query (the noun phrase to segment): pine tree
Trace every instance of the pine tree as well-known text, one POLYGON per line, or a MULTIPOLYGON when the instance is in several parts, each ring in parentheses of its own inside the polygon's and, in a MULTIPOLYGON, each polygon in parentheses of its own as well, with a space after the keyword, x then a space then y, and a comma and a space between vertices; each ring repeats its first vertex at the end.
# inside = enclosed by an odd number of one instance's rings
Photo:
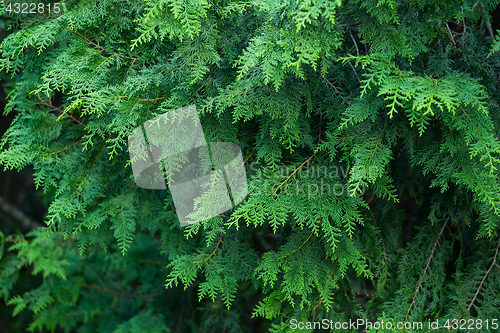
MULTIPOLYGON (((32 164, 35 182, 50 203, 43 226, 25 235, 0 235, 0 294, 16 316, 23 312, 32 313, 29 330, 63 330, 67 332, 294 332, 292 322, 327 322, 333 332, 335 323, 359 320, 392 323, 401 332, 431 331, 429 323, 438 320, 439 332, 456 331, 458 326, 490 333, 500 331, 500 267, 498 263, 500 215, 500 31, 493 32, 491 12, 500 4, 499 0, 455 1, 322 1, 88 0, 62 1, 60 13, 16 14, 13 1, 4 1, 2 11, 11 16, 11 33, 1 44, 0 69, 22 77, 9 97, 4 114, 15 113, 15 120, 0 141, 0 163, 4 168, 20 170, 32 164), (199 114, 206 141, 235 143, 241 148, 248 178, 249 195, 231 210, 182 229, 170 191, 141 189, 134 182, 128 145, 130 133, 147 121, 194 103, 199 114), (22 269, 29 266, 44 280, 37 286, 17 294, 12 291, 22 269), (413 198, 412 213, 406 216, 402 198, 413 198)), ((368 333, 396 331, 363 324, 368 333)), ((299 331, 312 332, 313 328, 299 326, 299 331)))

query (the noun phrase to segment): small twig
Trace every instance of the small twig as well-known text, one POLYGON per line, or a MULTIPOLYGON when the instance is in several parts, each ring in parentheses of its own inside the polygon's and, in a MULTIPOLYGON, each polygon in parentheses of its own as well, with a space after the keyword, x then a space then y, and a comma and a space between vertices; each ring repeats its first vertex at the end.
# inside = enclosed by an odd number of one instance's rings
MULTIPOLYGON (((380 229, 380 235, 382 242, 383 247, 384 259, 387 260, 386 254, 385 245, 383 238, 382 232, 380 229)), ((373 213, 370 212, 372 218, 374 222, 376 227, 378 228, 378 226, 373 214, 373 213)))
POLYGON ((320 145, 321 139, 321 124, 323 116, 323 114, 321 111, 320 116, 319 128, 318 141, 318 146, 320 145))
POLYGON ((403 148, 402 150, 401 148, 401 150, 397 156, 398 159, 406 148, 407 148, 408 144, 406 144, 403 148))
POLYGON ((53 109, 70 118, 80 126, 86 127, 86 125, 81 122, 73 116, 67 113, 66 113, 62 110, 50 104, 44 103, 42 104, 53 109))
POLYGON ((368 206, 372 200, 373 199, 375 194, 373 193, 368 202, 367 203, 368 206))
POLYGON ((288 178, 283 181, 276 189, 274 193, 275 195, 279 189, 280 188, 298 171, 301 167, 312 159, 316 154, 315 152, 312 156, 311 156, 298 167, 293 171, 293 173, 288 176, 288 178))
MULTIPOLYGON (((70 118, 80 126, 85 127, 86 127, 86 125, 80 121, 70 114, 69 114, 62 110, 56 107, 51 104, 48 104, 44 102, 42 102, 42 104, 59 112, 60 112, 60 114, 64 115, 70 118)), ((109 134, 106 133, 105 136, 107 138, 113 138, 113 136, 109 134)))
MULTIPOLYGON (((494 34, 492 28, 490 19, 488 19, 486 23, 490 37, 494 39, 494 34)), ((486 12, 486 9, 483 3, 481 1, 481 5, 484 11, 486 12)))
POLYGON ((309 236, 298 248, 288 255, 282 256, 282 260, 283 259, 288 256, 291 255, 292 255, 301 249, 309 240, 313 234, 315 232, 311 232, 311 234, 309 236))
POLYGON ((134 99, 138 101, 156 101, 164 99, 165 97, 156 98, 152 99, 143 99, 137 98, 126 96, 118 96, 118 98, 130 98, 134 99))
POLYGON ((483 278, 480 283, 479 287, 478 287, 476 292, 466 311, 467 312, 469 312, 473 304, 476 299, 483 284, 491 270, 494 265, 497 265, 497 258, 499 250, 500 244, 500 238, 499 241, 497 245, 494 257, 492 262, 489 268, 485 274, 483 278))
POLYGON ((97 44, 91 41, 87 38, 81 34, 73 30, 66 27, 66 29, 78 35, 84 39, 90 44, 101 49, 102 51, 110 53, 123 57, 127 59, 133 60, 136 61, 141 59, 137 58, 136 58, 123 55, 113 51, 108 50, 99 45, 99 43, 97 44))
POLYGON ((103 292, 110 293, 117 296, 127 298, 151 298, 155 297, 159 295, 158 293, 152 294, 129 294, 112 290, 106 288, 102 288, 97 286, 82 284, 79 285, 82 287, 98 290, 103 292))
POLYGON ((452 34, 450 29, 448 25, 448 23, 445 23, 446 26, 450 35, 452 41, 455 47, 457 47, 456 43, 455 42, 452 34))
MULTIPOLYGON (((478 288, 477 289, 475 294, 472 300, 466 310, 463 312, 458 320, 459 321, 462 319, 465 313, 468 313, 479 293, 480 289, 481 289, 484 282, 493 266, 497 266, 500 270, 500 267, 497 262, 497 258, 500 246, 500 238, 496 248, 494 257, 492 262, 489 268, 483 277, 478 288)), ((448 331, 451 329, 449 327, 448 331)))
POLYGON ((358 304, 365 300, 366 299, 374 295, 376 291, 375 289, 371 294, 366 293, 368 294, 366 295, 361 299, 356 302, 356 304, 358 304))
POLYGON ((350 60, 349 62, 348 62, 350 66, 354 72, 360 85, 362 84, 358 75, 354 67, 351 62, 350 60))
POLYGON ((315 310, 322 304, 323 300, 322 298, 318 304, 317 304, 313 310, 313 311, 317 311, 315 310))
POLYGON ((195 261, 191 263, 195 264, 205 262, 209 260, 215 253, 217 249, 222 241, 222 232, 221 232, 219 241, 218 242, 214 250, 211 254, 211 255, 206 258, 203 260, 195 261))
POLYGON ((432 258, 439 239, 441 236, 446 225, 450 218, 450 216, 448 216, 448 217, 444 223, 437 238, 435 242, 426 266, 425 267, 423 272, 421 276, 414 296, 406 315, 405 322, 405 324, 412 307, 413 306, 416 299, 417 294, 419 290, 422 285, 423 279, 428 268, 430 264, 432 258))
POLYGON ((165 266, 165 267, 169 265, 170 263, 162 261, 153 260, 143 259, 139 259, 138 262, 142 263, 153 264, 165 266))
POLYGON ((352 34, 349 32, 349 34, 355 46, 357 53, 358 58, 359 56, 359 49, 357 44, 352 34))
POLYGON ((357 26, 361 23, 355 22, 354 23, 346 24, 341 24, 337 26, 339 27, 346 27, 357 26))
POLYGON ((20 224, 23 228, 32 230, 44 226, 40 223, 32 219, 14 205, 9 202, 0 196, 0 211, 5 213, 14 220, 20 224))
POLYGON ((254 153, 255 149, 253 149, 251 153, 245 160, 243 163, 243 165, 249 160, 253 153, 254 153))

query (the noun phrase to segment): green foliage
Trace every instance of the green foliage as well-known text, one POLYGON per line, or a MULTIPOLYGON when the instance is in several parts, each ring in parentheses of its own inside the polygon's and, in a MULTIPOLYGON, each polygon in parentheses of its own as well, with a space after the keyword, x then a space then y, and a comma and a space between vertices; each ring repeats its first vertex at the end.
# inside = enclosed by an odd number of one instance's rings
MULTIPOLYGON (((68 3, 62 15, 45 20, 30 17, 13 19, 12 32, 1 44, 0 68, 21 79, 10 94, 4 114, 15 113, 15 119, 0 141, 0 162, 6 170, 34 166, 34 182, 50 201, 44 227, 26 235, 6 236, 5 243, 14 243, 3 253, 4 236, 0 233, 0 293, 15 315, 29 311, 33 318, 27 329, 85 332, 290 332, 290 320, 307 321, 391 320, 395 322, 499 318, 500 272, 496 264, 500 221, 500 122, 499 103, 500 40, 492 41, 484 27, 499 1, 301 1, 105 0, 68 3), (207 142, 232 142, 242 147, 248 179, 249 195, 231 211, 181 229, 170 191, 140 189, 134 181, 127 144, 131 131, 150 119, 190 104, 197 106, 207 142), (13 289, 21 271, 28 266, 43 281, 29 291, 13 289)), ((140 145, 129 148, 142 158, 140 145)))

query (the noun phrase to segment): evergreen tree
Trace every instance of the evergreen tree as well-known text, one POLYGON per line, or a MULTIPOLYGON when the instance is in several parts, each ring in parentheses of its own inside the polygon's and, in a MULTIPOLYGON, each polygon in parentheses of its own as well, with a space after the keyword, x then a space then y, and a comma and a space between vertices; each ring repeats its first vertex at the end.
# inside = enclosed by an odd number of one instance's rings
POLYGON ((459 327, 482 332, 500 332, 500 267, 498 263, 500 214, 500 93, 500 31, 494 31, 492 12, 500 4, 499 0, 400 0, 338 1, 322 0, 251 1, 203 0, 76 0, 42 5, 43 12, 21 13, 13 1, 3 1, 2 11, 11 16, 11 33, 1 44, 0 69, 22 77, 10 94, 4 114, 16 113, 14 121, 0 141, 0 163, 6 169, 20 170, 32 164, 36 187, 43 190, 49 203, 44 226, 26 234, 0 235, 0 295, 16 316, 23 312, 32 313, 28 329, 73 332, 268 332, 314 331, 302 322, 327 322, 330 331, 405 332, 431 331, 430 323, 438 320, 438 332, 456 331, 459 327), (134 129, 150 119, 195 104, 207 142, 230 142, 241 147, 248 178, 249 195, 231 210, 182 229, 170 191, 139 188, 134 181, 127 139, 134 129), (34 275, 43 277, 38 286, 18 293, 11 292, 23 268, 31 265, 34 275), (352 320, 407 324, 398 331, 364 325, 339 329, 334 323, 352 320))

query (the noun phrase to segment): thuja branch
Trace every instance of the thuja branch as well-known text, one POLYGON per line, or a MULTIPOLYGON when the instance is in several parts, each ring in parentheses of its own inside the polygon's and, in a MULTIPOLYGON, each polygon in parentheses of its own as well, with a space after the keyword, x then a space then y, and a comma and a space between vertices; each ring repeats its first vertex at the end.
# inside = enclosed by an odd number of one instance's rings
POLYGON ((108 50, 99 45, 99 43, 97 43, 97 44, 91 41, 87 38, 81 34, 71 29, 66 27, 66 29, 78 35, 84 39, 90 44, 101 49, 101 50, 105 52, 114 54, 115 55, 128 59, 136 61, 141 59, 137 58, 126 56, 110 50, 108 50))
POLYGON ((7 201, 7 200, 0 196, 0 211, 2 211, 10 217, 22 225, 24 228, 32 230, 44 226, 40 223, 32 219, 14 205, 7 201))
POLYGON ((42 104, 50 108, 59 112, 60 112, 61 116, 66 116, 70 118, 76 123, 80 126, 86 127, 87 126, 73 116, 58 108, 50 104, 44 103, 42 104))
POLYGON ((164 97, 157 98, 151 99, 145 99, 137 98, 126 96, 118 96, 118 98, 130 98, 134 99, 138 101, 156 101, 164 99, 164 97))
POLYGON ((480 289, 481 289, 483 284, 490 272, 494 265, 495 266, 497 263, 497 258, 499 250, 500 244, 500 240, 499 238, 495 252, 493 260, 490 266, 483 277, 478 288, 477 289, 475 294, 472 300, 467 308, 465 312, 469 312, 479 293, 480 289))
POLYGON ((423 279, 428 269, 435 250, 438 243, 439 239, 441 236, 446 225, 450 218, 450 216, 449 216, 444 223, 436 240, 435 239, 434 245, 427 263, 421 276, 419 282, 418 286, 417 286, 415 294, 409 308, 408 309, 405 320, 405 324, 408 317, 411 309, 416 299, 417 294, 419 290, 422 285, 423 279))
POLYGON ((259 204, 257 204, 250 208, 241 215, 236 221, 232 222, 229 223, 229 227, 230 226, 236 223, 237 230, 239 226, 238 227, 237 221, 242 217, 247 214, 251 211, 263 205, 275 195, 276 195, 278 190, 305 164, 309 161, 315 156, 316 156, 316 153, 315 153, 311 156, 292 172, 276 189, 273 194, 270 195, 266 200, 262 200, 259 204))
MULTIPOLYGON (((380 230, 379 229, 380 233, 380 237, 382 241, 382 245, 383 249, 384 259, 387 260, 386 254, 385 243, 382 235, 382 231, 380 230)), ((370 212, 372 218, 374 222, 376 227, 378 228, 377 222, 376 221, 372 212, 370 212)), ((372 197, 373 199, 373 194, 372 197)))
POLYGON ((278 186, 273 194, 276 194, 279 189, 280 188, 298 171, 301 167, 312 159, 316 154, 315 152, 312 156, 311 156, 298 167, 287 177, 289 178, 287 178, 278 186))
POLYGON ((98 290, 106 293, 110 293, 117 296, 127 298, 152 298, 158 296, 158 294, 157 293, 153 294, 128 294, 123 292, 119 292, 105 288, 100 287, 91 285, 81 284, 79 285, 82 287, 98 290))
POLYGON ((193 264, 202 263, 208 261, 215 253, 217 249, 222 241, 222 232, 220 235, 220 238, 215 248, 211 254, 206 258, 204 260, 194 261, 193 264))
POLYGON ((311 232, 311 233, 307 239, 296 249, 291 253, 286 255, 282 255, 281 259, 283 259, 291 255, 292 255, 301 249, 310 239, 314 232, 311 232))

